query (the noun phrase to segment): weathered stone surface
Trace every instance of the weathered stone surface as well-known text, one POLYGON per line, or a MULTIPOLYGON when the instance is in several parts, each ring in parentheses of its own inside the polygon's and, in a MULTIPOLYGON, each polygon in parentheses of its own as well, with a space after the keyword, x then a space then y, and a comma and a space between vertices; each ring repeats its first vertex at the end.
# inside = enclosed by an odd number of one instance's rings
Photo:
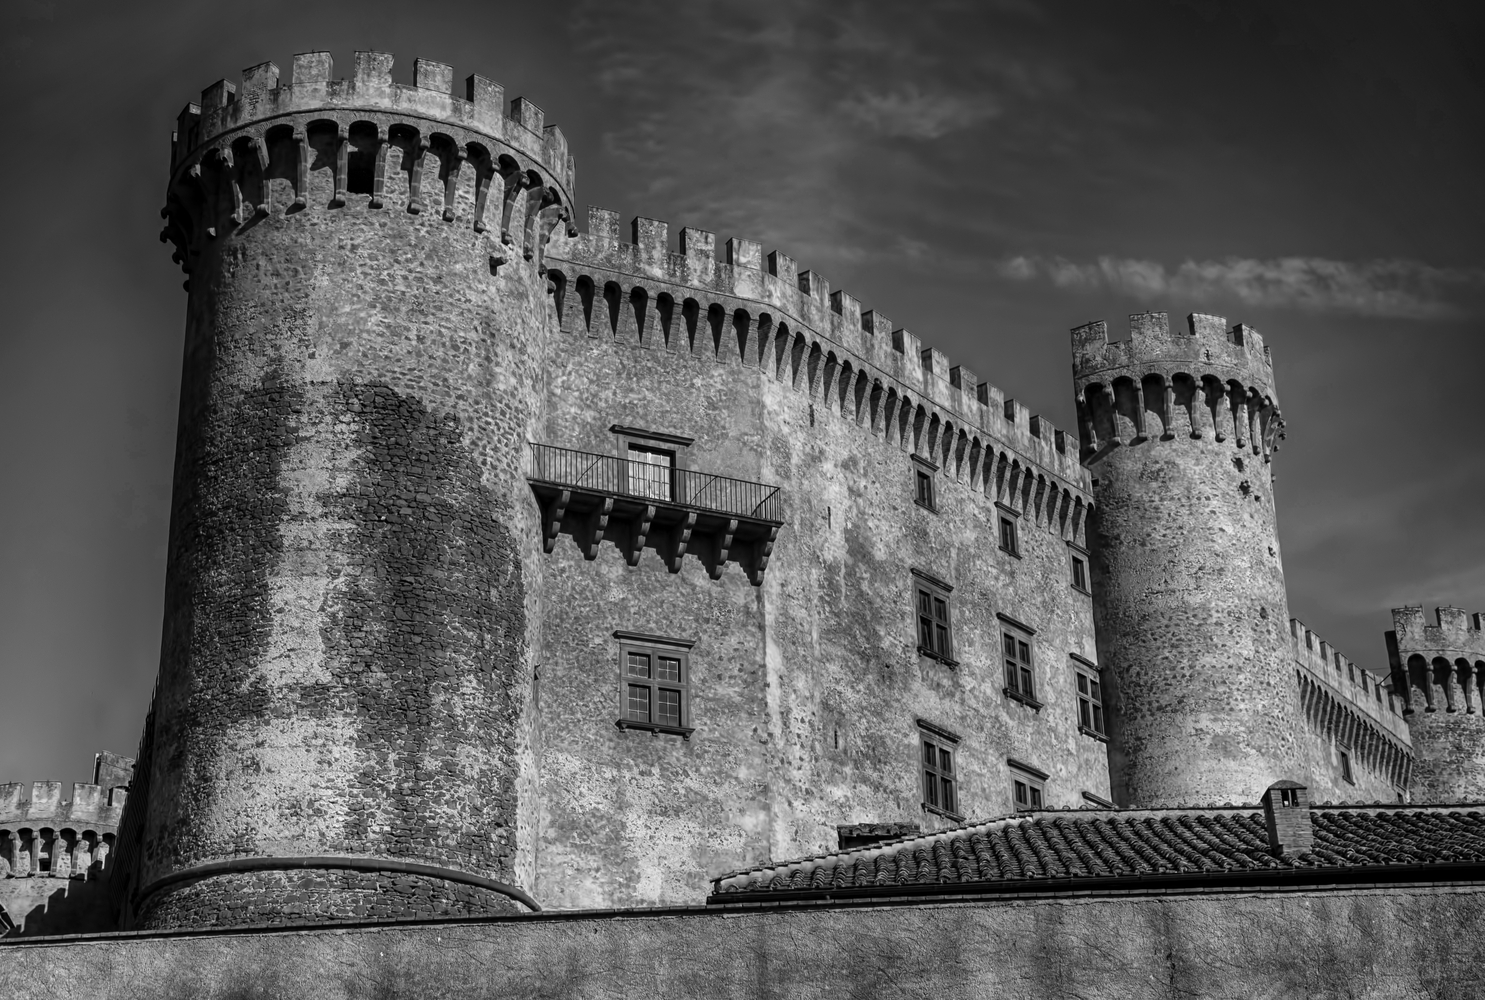
POLYGON ((722 912, 605 913, 568 917, 524 916, 507 921, 150 937, 111 937, 0 946, 0 988, 10 1000, 83 998, 236 997, 314 998, 320 1000, 501 997, 578 1000, 632 997, 789 998, 810 997, 941 998, 1001 997, 1019 1000, 1175 1000, 1179 998, 1389 1000, 1401 997, 1468 1000, 1485 991, 1485 924, 1479 887, 1078 899, 722 912))
POLYGON ((1189 331, 1170 331, 1164 312, 1131 316, 1131 339, 1108 345, 1102 323, 1074 331, 1074 374, 1082 417, 1084 458, 1096 478, 1093 529, 1095 613, 1100 654, 1113 704, 1110 761, 1114 801, 1131 807, 1257 801, 1265 788, 1280 777, 1302 779, 1299 740, 1303 725, 1288 647, 1288 613, 1268 461, 1281 429, 1268 353, 1254 332, 1239 326, 1230 332, 1221 318, 1191 316, 1189 331))
POLYGON ((1435 608, 1434 624, 1427 624, 1422 606, 1393 609, 1394 629, 1386 634, 1394 688, 1402 695, 1416 753, 1414 798, 1420 801, 1461 802, 1485 802, 1485 631, 1481 615, 1449 607, 1435 608))
MULTIPOLYGON (((177 140, 166 230, 191 276, 160 682, 155 711, 149 805, 138 860, 144 927, 267 919, 282 882, 269 873, 236 877, 241 906, 203 884, 151 895, 152 881, 190 866, 232 857, 346 854, 440 865, 509 883, 532 881, 533 813, 518 791, 531 766, 527 696, 539 625, 535 511, 522 473, 525 447, 542 418, 539 364, 552 331, 539 264, 496 265, 538 245, 537 212, 549 198, 565 202, 551 149, 489 108, 449 96, 446 66, 420 64, 419 88, 390 84, 390 58, 359 58, 354 82, 327 82, 328 54, 297 57, 293 87, 263 90, 261 104, 204 101, 203 119, 177 140), (501 154, 521 183, 507 191, 494 165, 501 154), (472 225, 482 207, 488 235, 472 225), (511 231, 514 250, 496 238, 511 231)), ((282 910, 337 915, 364 905, 362 889, 328 877, 284 897, 282 910)))

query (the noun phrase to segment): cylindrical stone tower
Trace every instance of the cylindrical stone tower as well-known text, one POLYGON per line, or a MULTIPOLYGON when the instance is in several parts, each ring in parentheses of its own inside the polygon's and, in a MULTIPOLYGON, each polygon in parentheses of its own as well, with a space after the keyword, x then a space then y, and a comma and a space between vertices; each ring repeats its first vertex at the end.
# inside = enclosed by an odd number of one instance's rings
POLYGON ((1392 609, 1394 628, 1386 633, 1392 691, 1402 699, 1414 755, 1411 782, 1411 800, 1422 803, 1477 803, 1485 801, 1485 615, 1451 607, 1435 607, 1433 624, 1428 625, 1422 605, 1392 609))
POLYGON ((1304 780, 1297 741, 1301 724, 1287 642, 1288 614, 1269 462, 1283 426, 1276 403, 1271 360, 1256 331, 1240 325, 1229 331, 1221 317, 1192 315, 1188 331, 1171 331, 1164 312, 1131 316, 1131 339, 1109 344, 1104 322, 1072 330, 1074 371, 1084 463, 1095 476, 1091 539, 1097 643, 1111 705, 1110 760, 1113 796, 1119 805, 1137 807, 1254 802, 1278 779, 1304 780))
POLYGON ((452 96, 450 67, 418 59, 414 86, 392 83, 390 55, 358 52, 352 80, 333 80, 328 53, 297 55, 291 85, 280 86, 272 63, 245 70, 241 92, 222 80, 180 115, 161 238, 175 243, 189 291, 160 675, 135 925, 152 928, 513 910, 531 878, 531 773, 527 731, 539 532, 523 472, 524 453, 542 414, 541 363, 556 325, 541 261, 546 238, 567 216, 573 173, 563 136, 520 98, 505 115, 501 86, 474 75, 463 99, 452 96))

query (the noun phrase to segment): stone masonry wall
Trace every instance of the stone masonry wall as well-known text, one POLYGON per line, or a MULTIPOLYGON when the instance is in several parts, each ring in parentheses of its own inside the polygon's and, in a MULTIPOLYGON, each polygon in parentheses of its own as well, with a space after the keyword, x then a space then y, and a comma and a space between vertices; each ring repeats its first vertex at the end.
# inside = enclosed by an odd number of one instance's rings
POLYGON ((1386 634, 1394 686, 1403 696, 1417 759, 1412 793, 1415 801, 1444 802, 1485 802, 1485 628, 1485 616, 1449 607, 1435 608, 1433 625, 1427 623, 1423 606, 1392 609, 1394 629, 1386 634))
POLYGON ((1074 365, 1082 419, 1085 460, 1096 478, 1093 529, 1095 611, 1100 654, 1114 706, 1110 759, 1115 802, 1129 807, 1255 802, 1270 783, 1299 774, 1301 718, 1288 648, 1288 615, 1268 459, 1283 425, 1274 402, 1269 356, 1254 332, 1241 327, 1230 334, 1221 318, 1192 316, 1189 331, 1171 331, 1164 313, 1131 316, 1131 340, 1108 344, 1102 322, 1074 331, 1074 365))
MULTIPOLYGON (((539 633, 528 554, 536 547, 522 469, 522 447, 541 418, 538 365, 549 330, 539 265, 475 229, 479 171, 455 154, 518 153, 452 106, 446 67, 419 63, 420 89, 390 83, 390 57, 361 53, 349 102, 344 84, 328 84, 329 55, 296 56, 294 87, 266 85, 262 66, 247 73, 244 101, 229 102, 220 84, 204 93, 199 148, 181 134, 170 195, 170 227, 189 272, 189 300, 153 770, 142 851, 143 926, 190 926, 269 919, 276 913, 360 914, 368 893, 338 876, 295 883, 291 894, 277 873, 234 876, 232 894, 204 882, 151 896, 151 880, 191 865, 232 857, 346 854, 417 861, 511 882, 530 881, 531 814, 522 812, 517 791, 531 765, 525 718, 531 650, 539 633), (253 121, 248 98, 278 111, 267 123, 253 121)), ((557 183, 536 157, 524 161, 538 194, 557 183)), ((509 223, 521 233, 527 202, 518 200, 509 223)))
POLYGON ((805 344, 795 376, 793 333, 800 332, 833 353, 841 349, 763 302, 676 280, 675 272, 634 275, 602 266, 592 236, 552 248, 552 266, 565 271, 567 293, 560 346, 553 352, 544 442, 600 454, 616 454, 615 424, 695 438, 681 459, 688 467, 783 487, 784 522, 760 587, 730 563, 716 581, 692 554, 671 574, 652 541, 634 567, 626 564, 617 523, 589 562, 570 533, 559 536, 544 576, 539 731, 543 813, 537 896, 546 906, 639 905, 700 900, 710 877, 760 861, 835 849, 837 824, 877 821, 948 824, 922 806, 918 718, 958 735, 959 812, 979 819, 1012 811, 1009 757, 1046 771, 1047 804, 1072 808, 1108 794, 1105 744, 1078 731, 1072 654, 1094 660, 1090 596, 1073 588, 1063 516, 1030 475, 1011 483, 1009 464, 1030 465, 999 441, 974 471, 922 435, 885 418, 880 400, 858 399, 839 367, 827 389, 827 362, 805 344), (690 739, 618 729, 620 668, 616 629, 696 640, 690 652, 695 733, 690 739), (918 655, 912 569, 917 567, 951 584, 955 667, 918 655), (998 611, 1035 629, 1039 711, 1004 695, 998 611), (627 307, 637 289, 675 296, 675 324, 668 339, 657 323, 641 336, 627 307), (588 322, 573 286, 584 277, 616 282, 625 310, 614 330, 600 297, 588 322), (914 503, 914 447, 922 457, 937 451, 937 512, 914 503), (998 495, 1019 516, 1020 559, 997 549, 998 495), (708 303, 722 304, 729 326, 719 343, 705 324, 708 303), (702 318, 693 340, 680 313, 685 297, 697 298, 702 318), (748 349, 738 347, 737 310, 755 324, 748 349), (782 366, 773 344, 789 335, 782 366))
POLYGON ((998 997, 1020 1000, 1151 1000, 1306 997, 1315 1000, 1468 1000, 1485 992, 1485 909, 1478 886, 1258 894, 1070 899, 745 911, 522 916, 502 921, 149 937, 106 937, 0 945, 0 988, 10 1000, 273 997, 324 1000, 462 1000, 480 997, 616 1000, 642 993, 664 998, 779 998, 861 996, 888 999, 998 997))

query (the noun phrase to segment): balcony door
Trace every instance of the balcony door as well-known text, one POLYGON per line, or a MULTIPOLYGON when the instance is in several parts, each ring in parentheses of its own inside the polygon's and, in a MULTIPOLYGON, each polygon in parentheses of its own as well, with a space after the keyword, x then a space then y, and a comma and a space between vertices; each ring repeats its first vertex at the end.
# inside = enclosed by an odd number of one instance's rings
POLYGON ((628 444, 628 492, 632 495, 665 502, 672 502, 675 459, 675 452, 633 444, 628 444))

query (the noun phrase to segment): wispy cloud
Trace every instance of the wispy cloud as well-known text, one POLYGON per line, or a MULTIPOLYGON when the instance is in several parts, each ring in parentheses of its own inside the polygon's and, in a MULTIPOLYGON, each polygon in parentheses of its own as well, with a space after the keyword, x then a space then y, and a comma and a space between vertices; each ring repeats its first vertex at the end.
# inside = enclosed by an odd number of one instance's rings
POLYGON ((1019 255, 999 262, 998 271, 1003 278, 1019 281, 1045 280, 1060 288, 1078 291, 1109 291, 1145 302, 1170 297, 1210 299, 1229 298, 1250 306, 1299 309, 1308 311, 1403 319, 1444 319, 1485 314, 1485 267, 1439 267, 1413 260, 1399 259, 1351 262, 1312 257, 1287 257, 1263 260, 1246 258, 1185 262, 1171 270, 1158 261, 1104 256, 1089 264, 1058 257, 1019 255))
POLYGON ((883 136, 929 140, 976 125, 1001 113, 998 103, 988 97, 972 100, 953 94, 924 94, 910 84, 900 90, 883 93, 863 91, 842 101, 841 108, 845 113, 883 136))

